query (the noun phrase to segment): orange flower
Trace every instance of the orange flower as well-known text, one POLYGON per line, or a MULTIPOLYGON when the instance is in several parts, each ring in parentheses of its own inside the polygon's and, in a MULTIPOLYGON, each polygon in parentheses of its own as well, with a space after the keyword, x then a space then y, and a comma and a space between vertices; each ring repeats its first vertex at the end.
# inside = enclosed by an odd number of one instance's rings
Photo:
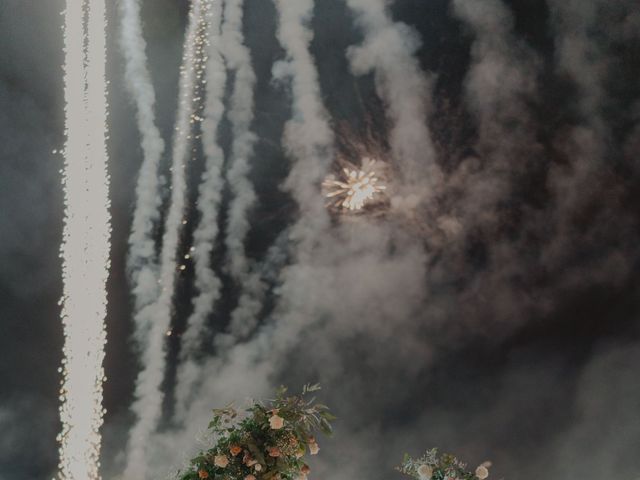
POLYGON ((308 475, 309 474, 311 470, 309 466, 305 464, 302 465, 301 471, 304 475, 308 475))
POLYGON ((209 476, 208 472, 202 469, 198 471, 198 475, 200 479, 207 479, 209 476))
POLYGON ((281 455, 281 453, 278 447, 268 447, 268 455, 271 457, 280 457, 281 455))
POLYGON ((231 445, 229 450, 230 450, 231 455, 236 456, 241 452, 242 452, 242 448, 240 446, 236 445, 231 445))

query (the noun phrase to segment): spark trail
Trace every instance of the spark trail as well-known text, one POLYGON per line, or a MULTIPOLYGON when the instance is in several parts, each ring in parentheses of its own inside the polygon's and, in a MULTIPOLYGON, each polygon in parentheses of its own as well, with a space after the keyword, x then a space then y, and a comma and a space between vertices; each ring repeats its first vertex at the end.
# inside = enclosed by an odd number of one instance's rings
MULTIPOLYGON (((120 42, 125 60, 125 74, 126 86, 135 103, 137 123, 141 138, 143 154, 143 160, 136 187, 136 203, 129 242, 128 266, 132 281, 135 300, 135 311, 139 311, 154 301, 157 296, 157 260, 153 235, 155 227, 160 219, 161 198, 159 194, 160 183, 158 173, 158 168, 164 149, 164 142, 155 122, 155 93, 148 68, 145 50, 146 44, 143 35, 140 14, 140 0, 123 0, 120 4, 121 21, 120 42)), ((150 324, 137 325, 138 341, 143 342, 143 333, 149 330, 150 324)))
POLYGON ((106 314, 106 284, 109 268, 110 234, 106 140, 106 119, 107 115, 105 65, 105 37, 106 21, 104 0, 67 0, 64 33, 65 63, 64 67, 66 130, 65 160, 64 164, 65 220, 61 250, 63 261, 63 281, 62 316, 65 338, 60 413, 62 425, 58 480, 99 480, 100 430, 103 420, 102 396, 104 376, 103 363, 106 338, 104 321, 106 314))
POLYGON ((170 328, 172 312, 172 302, 177 270, 176 259, 185 207, 187 186, 185 171, 192 139, 192 125, 201 119, 196 112, 198 86, 202 86, 204 74, 206 34, 208 30, 206 15, 211 0, 195 0, 191 6, 180 75, 178 109, 172 153, 172 179, 170 205, 162 241, 159 272, 159 293, 156 300, 136 314, 136 324, 149 325, 148 340, 142 347, 142 369, 136 381, 135 398, 132 408, 138 420, 130 432, 128 449, 129 454, 124 477, 146 479, 149 437, 158 426, 162 411, 163 394, 161 387, 164 377, 166 363, 165 350, 166 333, 170 328))
POLYGON ((211 257, 218 234, 218 215, 222 198, 224 153, 218 142, 217 135, 219 125, 224 113, 223 99, 227 76, 226 68, 220 50, 220 27, 222 10, 220 3, 216 1, 215 5, 207 5, 205 13, 209 27, 206 41, 208 61, 206 65, 206 98, 202 134, 203 148, 206 160, 205 168, 199 188, 197 207, 200 214, 200 219, 194 233, 194 244, 189 255, 193 258, 195 271, 195 283, 198 293, 193 302, 193 311, 187 321, 187 327, 182 338, 180 365, 178 370, 176 391, 176 413, 178 417, 184 415, 194 382, 199 378, 200 370, 194 360, 194 355, 198 353, 206 321, 220 295, 221 281, 216 275, 211 264, 211 257))

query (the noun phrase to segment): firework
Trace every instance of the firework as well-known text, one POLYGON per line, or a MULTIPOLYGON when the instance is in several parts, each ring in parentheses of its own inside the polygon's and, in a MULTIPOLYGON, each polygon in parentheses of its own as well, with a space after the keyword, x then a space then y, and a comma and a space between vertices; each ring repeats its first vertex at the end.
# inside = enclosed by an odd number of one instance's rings
POLYGON ((328 176, 322 184, 326 198, 330 199, 329 206, 335 208, 345 211, 356 212, 363 210, 366 206, 378 202, 387 188, 380 173, 377 170, 377 162, 369 158, 364 158, 360 168, 347 162, 347 165, 342 167, 339 178, 332 174, 328 176))
POLYGON ((106 342, 104 320, 106 313, 106 282, 108 274, 110 242, 110 223, 108 194, 107 157, 105 142, 107 112, 105 70, 105 6, 103 0, 68 0, 66 5, 64 42, 65 48, 64 80, 65 84, 66 141, 63 185, 65 193, 65 220, 62 247, 64 295, 62 301, 62 317, 65 338, 60 412, 62 430, 58 438, 60 445, 59 480, 99 480, 100 429, 104 412, 102 405, 104 346, 106 342))

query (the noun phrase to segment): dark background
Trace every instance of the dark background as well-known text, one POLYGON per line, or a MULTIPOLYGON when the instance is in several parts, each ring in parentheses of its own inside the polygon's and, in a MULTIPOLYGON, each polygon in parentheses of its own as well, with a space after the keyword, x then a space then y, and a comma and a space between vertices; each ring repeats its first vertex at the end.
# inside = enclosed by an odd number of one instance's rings
MULTIPOLYGON (((309 304, 336 305, 298 313, 309 321, 293 342, 255 362, 273 362, 267 383, 297 385, 310 380, 322 380, 325 399, 338 413, 336 441, 326 441, 326 464, 317 464, 321 476, 389 478, 405 450, 415 454, 435 445, 473 462, 493 459, 496 478, 636 478, 640 473, 640 419, 638 290, 640 109, 640 21, 633 0, 564 2, 564 14, 540 0, 476 1, 487 16, 483 23, 470 24, 447 0, 397 0, 392 7, 393 17, 417 29, 424 43, 416 56, 433 81, 430 125, 438 151, 438 161, 448 178, 434 205, 428 207, 408 226, 389 218, 340 230, 324 239, 345 239, 345 261, 330 248, 317 259, 329 281, 308 281, 314 295, 284 287, 270 299, 313 297, 309 304), (504 58, 513 70, 496 87, 480 78, 473 84, 473 67, 484 62, 489 72, 498 70, 504 58), (347 281, 349 265, 363 274, 338 297, 330 281, 347 281), (439 221, 453 217, 463 233, 450 234, 439 221), (563 55, 562 38, 583 46, 563 55), (370 235, 376 247, 349 235, 370 235), (374 297, 382 307, 373 312, 366 305, 374 297), (496 15, 496 4, 514 20, 496 15)), ((62 228, 61 155, 63 132, 61 1, 4 0, 0 6, 0 224, 0 480, 52 477, 57 464, 58 400, 62 339, 58 302, 61 292, 59 247, 62 228)), ((133 108, 123 86, 123 62, 118 49, 116 4, 110 4, 109 58, 111 139, 109 144, 113 224, 112 269, 109 283, 103 460, 105 479, 119 471, 127 429, 134 419, 129 411, 138 364, 132 339, 131 301, 124 267, 136 176, 142 158, 133 108)), ((276 15, 271 1, 247 0, 245 30, 258 77, 255 130, 260 138, 251 178, 261 201, 253 212, 248 254, 259 261, 281 232, 295 221, 295 201, 277 187, 287 176, 289 161, 279 146, 283 125, 290 115, 288 91, 271 81, 271 66, 283 53, 275 37, 276 15)), ((319 71, 323 97, 335 130, 362 139, 367 128, 380 138, 385 136, 384 106, 376 94, 373 76, 352 77, 343 51, 363 38, 341 0, 317 0, 311 49, 319 71)), ((172 131, 187 0, 143 1, 145 33, 158 102, 158 122, 166 139, 172 131)), ((179 332, 190 307, 191 279, 189 271, 179 280, 175 326, 179 332)), ((211 321, 222 330, 237 299, 233 285, 226 281, 225 296, 211 321)), ((189 438, 190 425, 183 431, 167 417, 160 438, 189 438)), ((240 379, 228 395, 245 396, 240 379)), ((202 161, 193 161, 193 192, 202 161)), ((283 319, 298 315, 294 307, 283 307, 283 319)), ((180 341, 177 335, 168 351, 173 360, 180 341)), ((229 145, 227 124, 221 129, 224 147, 229 145)), ((172 364, 165 389, 172 394, 172 364)), ((225 370, 243 377, 243 369, 232 366, 225 370)), ((248 372, 246 395, 254 394, 248 372)), ((159 469, 181 461, 177 455, 159 469)), ((214 407, 219 397, 202 399, 214 407)))

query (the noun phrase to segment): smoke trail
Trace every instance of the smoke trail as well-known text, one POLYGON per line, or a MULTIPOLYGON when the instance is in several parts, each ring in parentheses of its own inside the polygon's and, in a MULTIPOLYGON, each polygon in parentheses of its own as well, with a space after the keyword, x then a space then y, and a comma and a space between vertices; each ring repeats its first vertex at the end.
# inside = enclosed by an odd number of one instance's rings
POLYGON ((250 160, 253 156, 256 137, 250 128, 254 118, 254 92, 256 80, 249 50, 244 43, 243 25, 243 0, 229 0, 225 5, 225 21, 223 25, 223 52, 229 68, 235 71, 234 85, 229 116, 232 124, 234 137, 229 168, 227 178, 233 197, 229 207, 227 231, 225 242, 229 258, 229 270, 232 278, 241 285, 241 293, 237 306, 233 312, 230 325, 231 334, 235 337, 244 337, 250 333, 256 325, 266 287, 256 272, 252 272, 252 268, 247 259, 244 245, 249 229, 249 214, 256 201, 256 194, 248 177, 250 170, 250 160))
MULTIPOLYGON (((158 166, 164 150, 164 142, 155 123, 155 93, 148 69, 145 50, 146 44, 143 35, 140 14, 140 0, 123 0, 120 4, 121 22, 120 42, 125 59, 125 73, 126 85, 135 103, 138 129, 140 133, 144 158, 140 171, 136 188, 136 203, 129 242, 129 252, 128 265, 132 278, 136 312, 154 301, 158 293, 156 256, 153 231, 160 218, 160 205, 158 166)), ((150 328, 149 323, 142 325, 138 324, 138 337, 150 328)))
POLYGON ((247 274, 249 269, 244 249, 244 242, 249 230, 248 212, 255 202, 256 197, 253 187, 247 177, 250 169, 249 161, 253 155, 256 138, 250 128, 254 117, 254 90, 256 79, 252 66, 249 50, 244 44, 244 38, 242 30, 243 12, 243 0, 228 0, 225 5, 225 21, 222 28, 223 53, 229 69, 235 71, 235 79, 229 115, 232 124, 234 137, 232 146, 230 164, 227 177, 233 197, 230 207, 225 243, 229 253, 230 271, 232 278, 241 281, 247 274))
POLYGON ((60 414, 63 427, 59 437, 60 449, 59 478, 64 480, 99 479, 100 431, 103 419, 102 397, 104 373, 102 365, 106 340, 104 321, 106 313, 106 283, 109 268, 110 228, 106 144, 106 119, 107 113, 105 67, 105 6, 103 0, 68 0, 65 15, 65 64, 64 71, 66 111, 66 136, 64 179, 65 195, 65 221, 62 246, 64 292, 62 315, 65 336, 63 365, 64 375, 61 396, 60 414), (85 7, 88 11, 85 25, 85 7), (88 45, 84 50, 85 36, 88 45))
POLYGON ((199 188, 199 196, 197 207, 200 213, 200 220, 194 232, 194 242, 192 253, 195 269, 195 285, 198 290, 198 294, 193 301, 194 310, 187 322, 187 328, 182 338, 181 351, 181 364, 177 375, 176 398, 176 415, 181 416, 184 412, 192 386, 198 375, 198 368, 193 357, 198 351, 207 318, 220 294, 221 283, 212 268, 211 256, 218 233, 218 216, 223 189, 222 169, 224 161, 224 153, 217 140, 218 127, 224 113, 223 97, 225 90, 227 74, 219 46, 220 40, 220 26, 222 9, 219 3, 207 10, 209 30, 206 41, 208 61, 206 68, 206 91, 205 118, 202 125, 203 148, 206 159, 206 165, 199 188))
POLYGON ((395 160, 399 163, 400 170, 404 177, 405 184, 412 186, 411 193, 418 194, 418 189, 424 190, 425 183, 432 189, 441 180, 441 173, 436 163, 436 154, 426 122, 430 111, 430 83, 422 72, 415 54, 421 43, 417 33, 405 24, 391 21, 386 0, 347 0, 346 2, 356 16, 356 22, 362 28, 365 37, 362 45, 349 48, 347 52, 354 74, 361 75, 374 71, 377 91, 386 105, 387 114, 393 125, 390 132, 390 142, 395 160))
POLYGON ((166 362, 164 348, 165 335, 170 326, 172 310, 172 301, 176 271, 176 258, 185 204, 186 183, 185 170, 191 136, 191 125, 199 119, 194 110, 196 100, 195 95, 197 82, 202 82, 205 58, 204 46, 208 27, 206 23, 206 12, 211 0, 197 0, 192 3, 185 43, 179 88, 179 100, 172 156, 172 187, 171 202, 165 225, 160 262, 160 292, 156 301, 139 311, 136 316, 136 323, 150 326, 148 343, 143 346, 142 361, 143 368, 136 381, 135 398, 132 408, 137 417, 137 422, 131 430, 129 440, 129 455, 125 473, 125 478, 146 478, 146 450, 149 437, 160 421, 163 396, 161 389, 166 362))
POLYGON ((312 17, 314 0, 301 0, 294 2, 283 0, 274 0, 280 17, 277 36, 287 55, 286 59, 275 64, 273 68, 274 77, 278 80, 290 79, 293 97, 293 118, 286 123, 283 141, 286 151, 295 161, 285 185, 291 190, 298 203, 300 210, 300 218, 296 226, 291 230, 292 239, 309 242, 317 231, 327 226, 328 218, 319 190, 319 186, 327 171, 333 156, 333 134, 329 125, 328 116, 322 103, 317 70, 309 50, 313 34, 308 25, 312 17))

